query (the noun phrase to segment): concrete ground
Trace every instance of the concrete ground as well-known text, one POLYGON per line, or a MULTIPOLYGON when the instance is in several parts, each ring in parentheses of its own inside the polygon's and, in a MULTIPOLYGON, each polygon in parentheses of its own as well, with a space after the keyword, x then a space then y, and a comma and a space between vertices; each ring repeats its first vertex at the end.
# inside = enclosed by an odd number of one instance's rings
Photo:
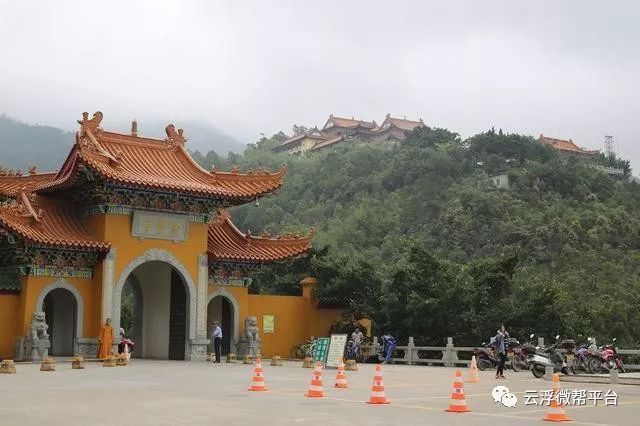
MULTIPOLYGON (((127 367, 105 368, 98 364, 88 364, 86 370, 71 370, 70 364, 58 364, 55 372, 40 372, 37 365, 17 365, 17 375, 0 374, 0 426, 22 425, 83 425, 281 425, 296 424, 319 425, 421 425, 428 424, 451 425, 486 425, 539 424, 548 409, 544 406, 524 406, 523 391, 551 389, 551 383, 533 377, 529 372, 507 372, 507 380, 495 381, 492 372, 480 372, 480 383, 465 383, 467 404, 473 412, 464 414, 446 413, 455 370, 450 368, 393 365, 384 367, 384 385, 390 405, 370 405, 365 403, 369 396, 375 365, 360 365, 358 372, 347 372, 350 389, 333 389, 335 369, 324 370, 325 398, 316 399, 304 397, 313 370, 300 368, 300 363, 285 363, 285 367, 271 367, 265 362, 265 377, 269 392, 247 392, 252 375, 252 366, 240 364, 213 364, 202 362, 189 362, 135 360, 127 367), (519 397, 518 405, 512 409, 494 402, 490 394, 496 383, 507 387, 519 397)), ((618 406, 590 405, 567 407, 567 413, 576 425, 636 425, 640 423, 640 386, 570 383, 561 383, 566 389, 613 389, 618 395, 618 406)))

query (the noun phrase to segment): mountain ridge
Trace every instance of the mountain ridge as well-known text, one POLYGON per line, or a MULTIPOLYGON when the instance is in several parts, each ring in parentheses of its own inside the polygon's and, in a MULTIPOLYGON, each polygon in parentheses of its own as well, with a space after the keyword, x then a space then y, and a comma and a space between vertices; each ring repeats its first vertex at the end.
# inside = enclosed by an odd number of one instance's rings
MULTIPOLYGON (((0 158, 0 167, 16 170, 25 171, 32 166, 36 166, 39 171, 53 171, 59 168, 69 152, 74 142, 75 137, 73 132, 53 126, 34 124, 15 119, 5 114, 0 114, 0 144, 3 148, 3 154, 0 158)), ((187 139, 187 149, 194 152, 199 151, 205 153, 213 151, 221 155, 226 155, 230 152, 241 153, 245 147, 241 142, 206 122, 197 120, 182 120, 178 127, 184 128, 187 139)), ((152 119, 139 121, 139 134, 162 139, 166 137, 164 130, 169 120, 152 119)), ((125 133, 130 131, 131 123, 114 122, 107 129, 125 133)))

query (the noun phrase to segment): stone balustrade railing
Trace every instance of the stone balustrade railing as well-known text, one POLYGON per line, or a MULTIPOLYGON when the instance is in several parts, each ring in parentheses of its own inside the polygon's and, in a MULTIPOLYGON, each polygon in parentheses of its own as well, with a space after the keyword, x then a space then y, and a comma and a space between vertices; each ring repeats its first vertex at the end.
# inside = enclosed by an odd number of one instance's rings
MULTIPOLYGON (((454 345, 452 337, 447 338, 447 344, 444 346, 416 346, 413 337, 409 337, 408 345, 402 346, 397 346, 393 356, 394 363, 413 365, 442 365, 446 367, 468 366, 470 363, 471 356, 475 347, 458 347, 454 345)), ((361 346, 361 352, 365 358, 381 351, 381 347, 376 341, 374 344, 361 346)), ((625 360, 629 355, 636 356, 640 355, 640 350, 634 349, 618 349, 618 353, 622 355, 625 360)), ((640 370, 640 364, 629 364, 625 361, 625 368, 628 370, 640 370)), ((538 346, 544 346, 544 338, 538 338, 538 346)))

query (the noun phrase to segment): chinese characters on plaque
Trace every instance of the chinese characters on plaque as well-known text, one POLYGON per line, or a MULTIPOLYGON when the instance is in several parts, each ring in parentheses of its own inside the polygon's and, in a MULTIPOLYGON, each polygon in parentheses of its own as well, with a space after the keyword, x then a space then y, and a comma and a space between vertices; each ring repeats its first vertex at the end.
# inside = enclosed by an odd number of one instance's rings
POLYGON ((143 238, 165 239, 175 241, 184 241, 187 239, 188 223, 188 216, 175 214, 140 211, 136 210, 133 214, 132 227, 131 235, 134 237, 143 238))

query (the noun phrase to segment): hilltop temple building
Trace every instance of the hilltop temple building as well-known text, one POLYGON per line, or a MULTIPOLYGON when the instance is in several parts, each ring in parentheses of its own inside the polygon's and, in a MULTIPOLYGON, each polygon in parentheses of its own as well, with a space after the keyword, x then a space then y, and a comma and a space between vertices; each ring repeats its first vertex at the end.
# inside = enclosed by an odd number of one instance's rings
POLYGON ((583 158, 589 158, 597 156, 601 153, 597 150, 588 150, 581 148, 574 143, 571 139, 566 140, 548 137, 541 134, 538 140, 541 144, 549 146, 555 149, 561 153, 566 155, 575 156, 583 158))
POLYGON ((408 133, 419 127, 425 127, 423 120, 415 121, 392 117, 388 113, 382 124, 378 125, 375 121, 368 121, 338 117, 331 114, 325 123, 322 129, 314 128, 285 140, 282 144, 275 148, 274 151, 292 154, 302 154, 323 149, 345 141, 353 140, 365 143, 387 143, 394 144, 405 139, 408 133))
POLYGON ((207 171, 196 164, 185 148, 183 130, 167 125, 165 140, 138 136, 135 121, 129 135, 102 130, 102 113, 96 112, 91 119, 85 112, 75 142, 59 171, 39 174, 33 167, 28 174, 6 173, 0 176, 0 293, 0 358, 25 359, 25 342, 32 338, 34 315, 44 317, 48 327, 49 355, 95 357, 100 327, 110 317, 118 339, 124 293, 134 296, 133 329, 124 331, 136 342, 136 357, 196 360, 205 358, 213 319, 223 323, 223 353, 235 350, 233 346, 244 333, 243 323, 259 329, 263 355, 288 355, 291 347, 314 335, 326 335, 333 321, 340 317, 340 309, 321 308, 313 295, 314 279, 302 280, 302 296, 248 295, 251 271, 265 264, 301 255, 310 249, 312 235, 256 236, 240 232, 231 221, 226 208, 252 202, 275 191, 282 185, 286 169, 239 172, 235 167, 231 172, 207 171))

